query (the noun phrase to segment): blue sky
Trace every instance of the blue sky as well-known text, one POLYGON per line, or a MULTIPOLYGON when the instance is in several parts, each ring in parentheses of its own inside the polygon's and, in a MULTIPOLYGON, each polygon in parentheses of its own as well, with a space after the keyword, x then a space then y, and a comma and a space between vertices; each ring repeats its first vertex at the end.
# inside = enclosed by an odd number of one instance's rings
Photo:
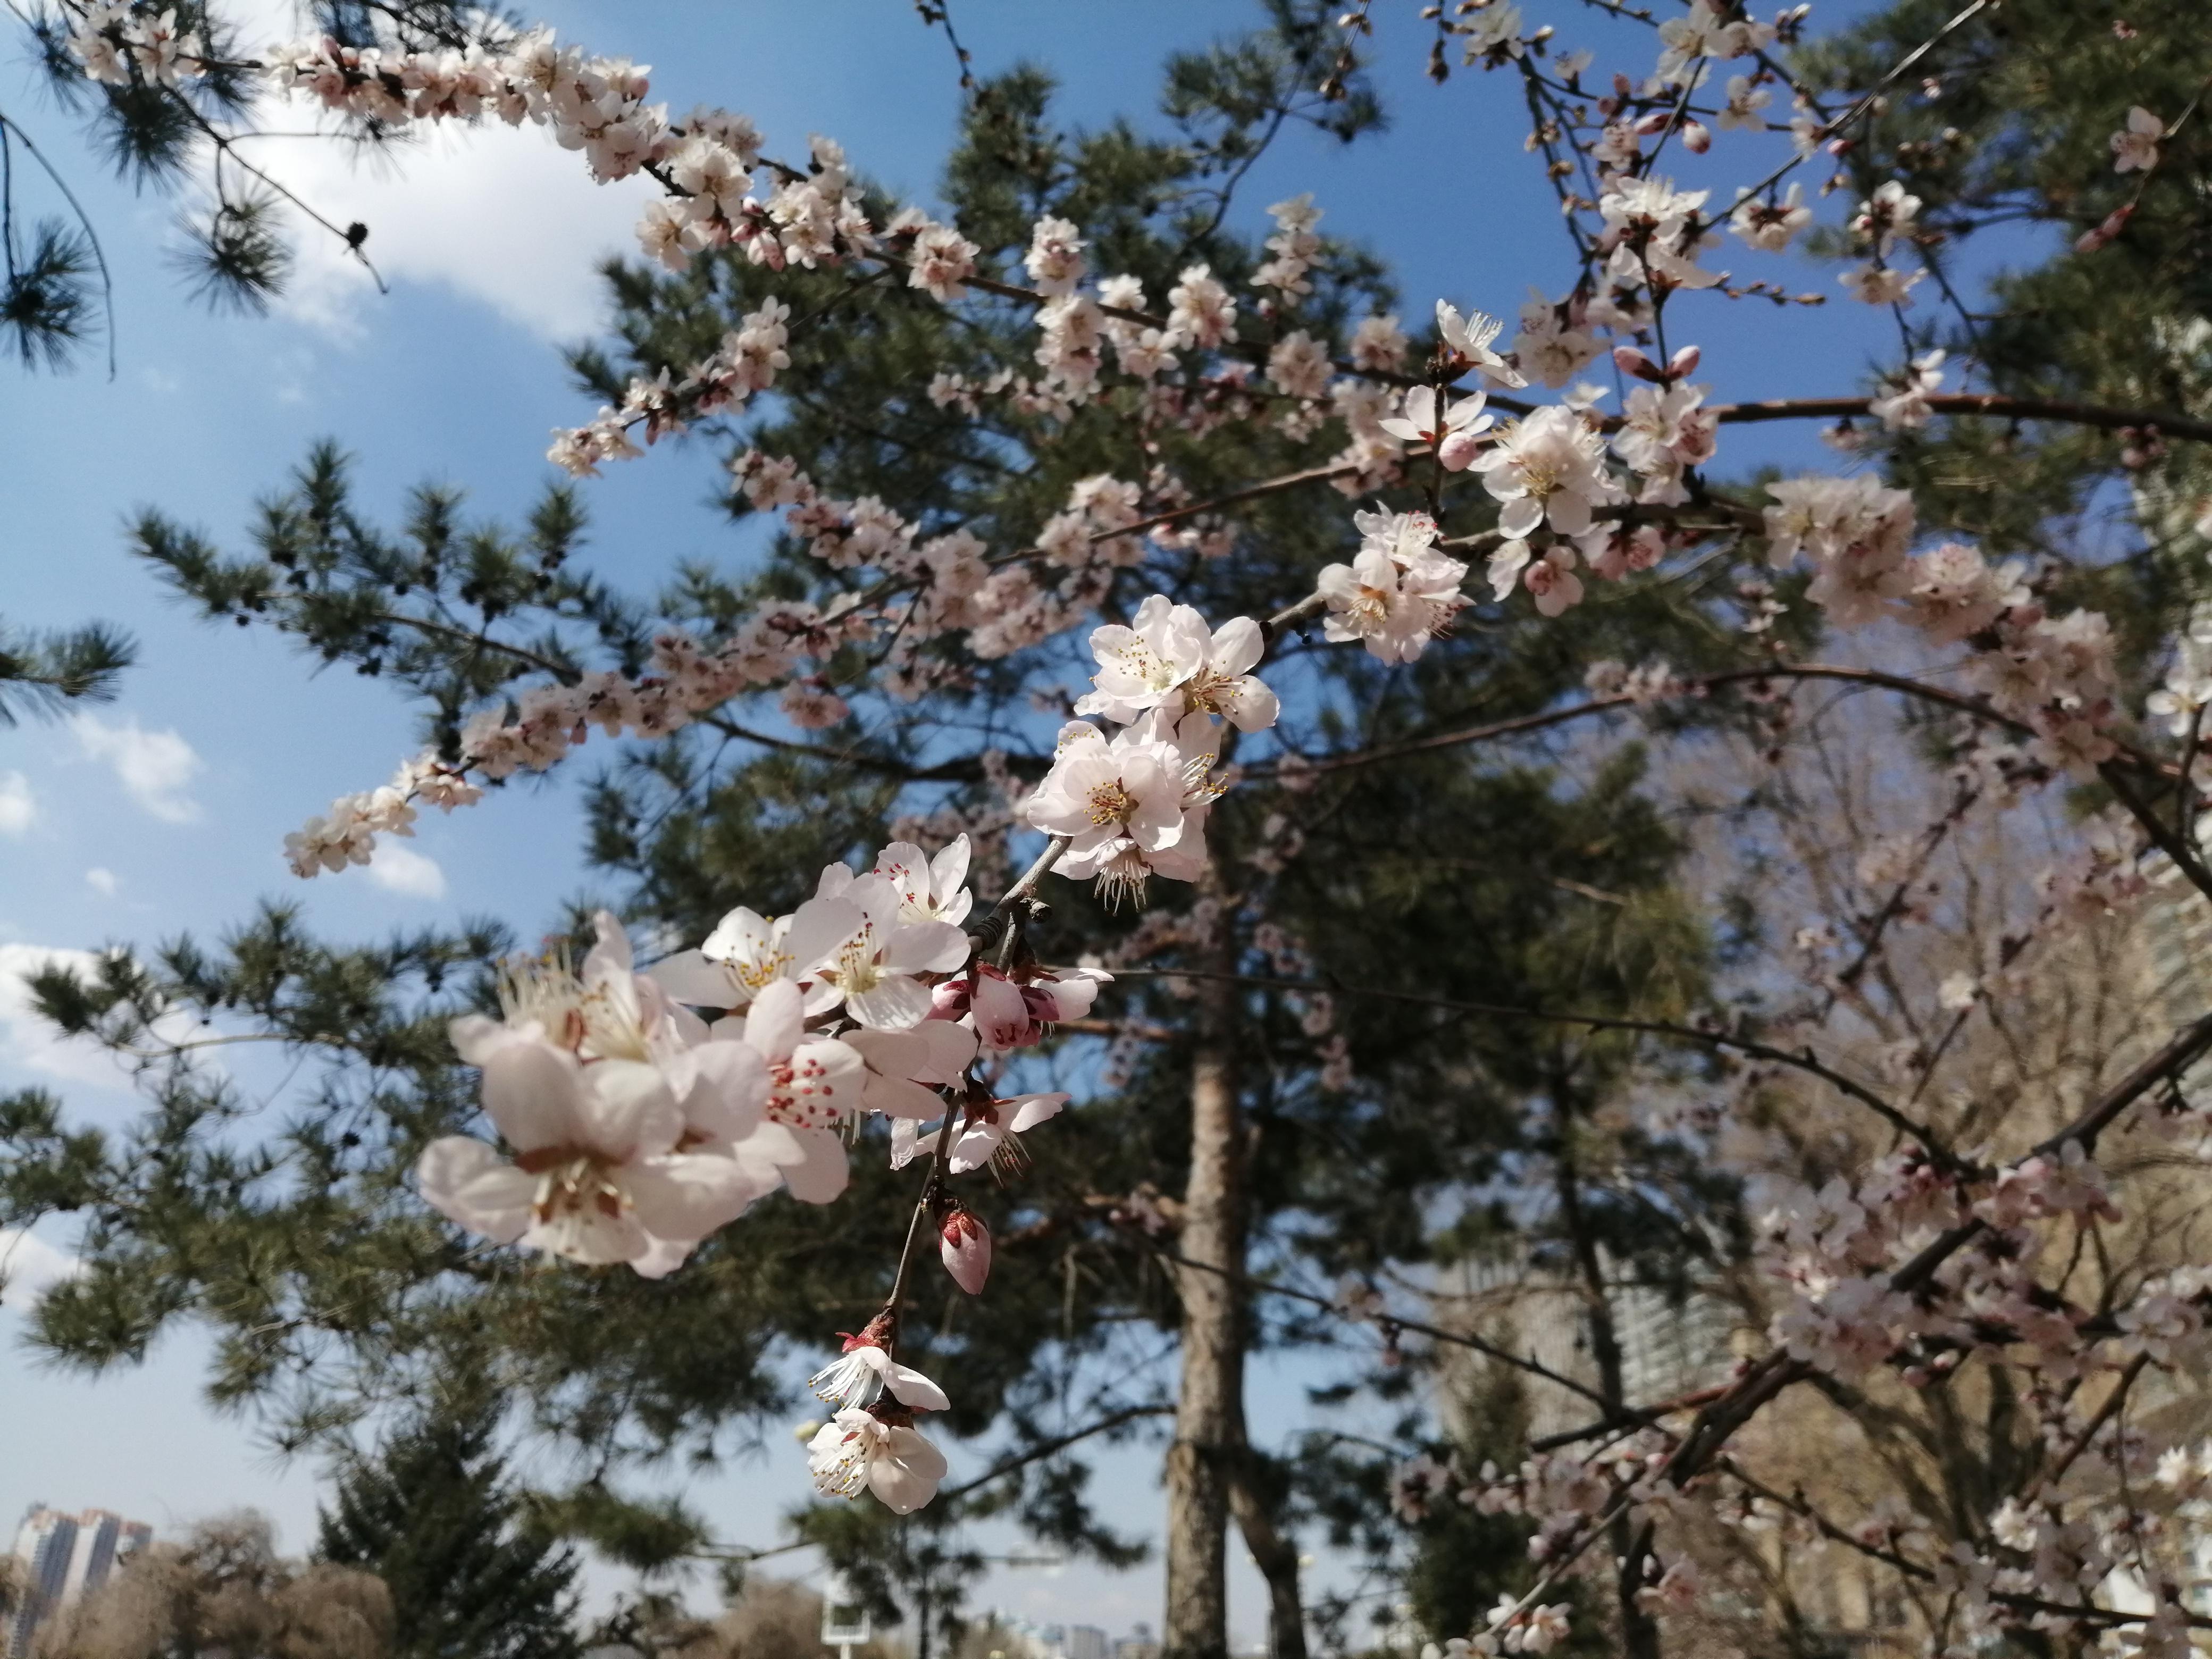
MULTIPOLYGON (((568 385, 555 348, 589 335, 601 315, 592 258, 627 246, 640 190, 591 186, 578 160, 536 131, 434 137, 397 178, 356 175, 312 143, 272 141, 286 174, 338 222, 362 217, 393 291, 382 297, 330 250, 310 241, 295 290, 269 318, 213 317, 188 305, 164 266, 170 210, 100 178, 12 56, 0 60, 0 107, 29 123, 91 207, 116 270, 118 373, 33 378, 0 369, 0 612, 18 625, 60 626, 99 616, 129 627, 143 647, 118 702, 75 723, 0 729, 0 1087, 35 1082, 62 1089, 83 1121, 119 1121, 132 1103, 103 1060, 56 1047, 23 1013, 12 976, 53 952, 220 931, 264 895, 293 899, 329 934, 356 938, 464 909, 500 916, 529 936, 589 885, 568 790, 509 791, 468 813, 428 820, 397 876, 292 881, 278 857, 282 836, 337 794, 379 783, 410 746, 410 716, 379 684, 313 674, 272 636, 191 622, 124 554, 124 516, 150 504, 228 543, 313 437, 333 436, 358 457, 362 504, 387 518, 419 480, 465 483, 478 511, 513 515, 545 484, 547 431, 591 413, 568 385)), ((1354 154, 1300 133, 1261 166, 1241 198, 1247 223, 1276 197, 1314 190, 1330 232, 1369 241, 1395 259, 1413 316, 1438 296, 1510 314, 1533 282, 1557 293, 1569 271, 1551 195, 1523 153, 1517 84, 1462 70, 1439 90, 1419 75, 1426 43, 1404 18, 1377 43, 1394 130, 1354 154)), ((563 3, 538 9, 565 34, 654 65, 655 94, 679 110, 708 100, 750 112, 782 155, 817 131, 842 141, 859 170, 927 200, 958 109, 948 49, 898 0, 799 8, 663 1, 651 7, 563 3)), ((0 1422, 38 1425, 0 1461, 0 1522, 33 1500, 117 1508, 163 1524, 248 1502, 270 1510, 296 1547, 313 1521, 313 1470, 270 1462, 242 1424, 214 1417, 198 1398, 204 1347, 180 1334, 137 1370, 89 1380, 35 1370, 15 1343, 20 1316, 0 1310, 0 1422)), ((957 0, 956 21, 986 73, 1025 56, 1061 69, 1073 118, 1151 118, 1162 57, 1244 26, 1255 11, 1240 0, 1118 0, 1112 7, 957 0)), ((1843 302, 1831 272, 1734 248, 1718 262, 1838 295, 1814 326, 1762 305, 1697 301, 1673 338, 1702 340, 1718 397, 1845 391, 1895 342, 1886 319, 1843 302)), ((666 447, 586 486, 594 567, 641 590, 681 557, 738 558, 744 549, 713 503, 718 470, 703 449, 666 447)), ((1000 1574, 976 1601, 1120 1629, 1158 1616, 1158 1568, 1128 1573, 1000 1574)), ((734 1541, 764 1544, 805 1480, 797 1450, 772 1443, 769 1462, 693 1486, 691 1495, 734 1541)), ((1101 1477, 1110 1517, 1137 1531, 1157 1526, 1156 1459, 1148 1449, 1118 1456, 1101 1477)), ((1307 1419, 1299 1389, 1327 1372, 1314 1364, 1255 1372, 1255 1424, 1263 1434, 1307 1419)), ((1830 462, 1811 428, 1768 426, 1731 433, 1723 461, 1830 462)), ((1571 42, 1604 43, 1581 7, 1534 8, 1571 42)), ((1237 1585, 1238 1634, 1256 1637, 1262 1604, 1249 1571, 1237 1585)), ((15 1247, 17 1269, 68 1247, 59 1231, 15 1247)), ((1721 184, 1720 154, 1690 176, 1721 184)))

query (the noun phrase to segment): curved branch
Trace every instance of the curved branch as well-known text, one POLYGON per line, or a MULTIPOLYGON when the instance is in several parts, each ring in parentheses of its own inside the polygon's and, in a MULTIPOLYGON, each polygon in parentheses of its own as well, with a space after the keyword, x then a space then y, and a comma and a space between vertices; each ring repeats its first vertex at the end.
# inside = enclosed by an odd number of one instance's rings
POLYGON ((1869 1089, 1815 1059, 1808 1050, 1796 1053, 1756 1041, 1689 1026, 1618 1017, 1526 1008, 1436 997, 1364 985, 1212 972, 1196 969, 1117 969, 1117 976, 1175 978, 1222 981, 1261 988, 1366 997, 1460 1012, 1698 1042, 1795 1069, 1817 1078, 1881 1116, 1890 1127, 1921 1145, 1934 1160, 1957 1173, 1967 1168, 1927 1127, 1915 1121, 1869 1089))

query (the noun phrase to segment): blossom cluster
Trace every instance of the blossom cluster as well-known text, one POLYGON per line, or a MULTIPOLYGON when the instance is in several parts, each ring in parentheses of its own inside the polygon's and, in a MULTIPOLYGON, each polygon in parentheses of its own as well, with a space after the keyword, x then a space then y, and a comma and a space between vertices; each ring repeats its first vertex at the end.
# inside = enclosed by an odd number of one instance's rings
MULTIPOLYGON (((450 1028, 456 1051, 483 1074, 482 1107, 507 1151, 468 1135, 433 1140, 417 1164, 425 1200, 470 1232, 588 1264, 624 1263, 647 1278, 672 1273, 708 1237, 779 1188, 806 1204, 833 1202, 849 1182, 849 1146, 870 1115, 889 1121, 892 1167, 909 1163, 927 1137, 944 1154, 927 1190, 946 1273, 969 1295, 981 1292, 991 1266, 988 1228, 942 1185, 950 1176, 1022 1166, 1018 1136, 1060 1112, 1066 1094, 995 1095, 976 1067, 1042 1041, 1052 1026, 1087 1014, 1105 973, 996 966, 976 958, 968 933, 969 847, 963 836, 930 856, 912 843, 891 842, 866 872, 826 866, 813 896, 782 918, 735 908, 701 944, 637 971, 626 933, 611 913, 596 917, 597 943, 575 967, 561 953, 508 960, 498 976, 501 1018, 466 1015, 450 1028)), ((946 1407, 938 1385, 895 1360, 896 1313, 887 1308, 814 1382, 837 1414, 812 1440, 810 1458, 822 1491, 847 1497, 866 1488, 901 1514, 927 1502, 946 1465, 912 1425, 912 1413, 946 1407)))
POLYGON ((1094 630, 1090 645, 1098 665, 1091 690, 1076 703, 1076 713, 1099 715, 1123 728, 1111 738, 1088 720, 1070 721, 1060 733, 1051 770, 1023 805, 1029 824, 1066 842, 1054 870, 1070 879, 1095 879, 1109 902, 1126 894, 1141 896, 1151 876, 1194 882, 1206 865, 1205 828, 1212 806, 1224 787, 1215 775, 1226 726, 1253 732, 1273 725, 1279 709, 1275 694, 1251 672, 1265 652, 1265 635, 1255 620, 1238 617, 1212 630, 1195 610, 1155 593, 1140 605, 1130 625, 1110 624, 1094 630))
MULTIPOLYGON (((872 637, 876 624, 854 607, 793 602, 758 611, 719 647, 710 648, 681 631, 665 631, 654 639, 652 672, 633 677, 606 670, 580 675, 571 683, 538 685, 471 717, 459 732, 460 757, 451 763, 428 751, 404 763, 391 784, 377 791, 342 798, 285 840, 286 855, 295 874, 304 877, 370 862, 378 833, 411 835, 416 799, 448 810, 482 799, 483 789, 467 780, 471 770, 487 781, 550 769, 597 728, 609 737, 665 738, 745 690, 785 681, 804 658, 825 659, 849 641, 872 637)), ((793 681, 784 689, 785 712, 800 726, 835 724, 846 706, 834 693, 793 681)))
POLYGON ((2101 613, 2083 609, 2055 617, 2016 563, 1993 565, 1975 548, 1954 541, 1917 554, 1911 549, 1915 515, 1911 496, 1867 476, 1787 479, 1768 487, 1776 501, 1764 514, 1770 562, 1783 568, 1803 553, 1814 566, 1807 597, 1839 626, 1855 629, 1881 620, 1905 621, 1936 644, 1966 643, 1975 647, 1966 662, 1970 683, 1999 714, 2033 730, 2039 755, 2050 763, 2085 777, 2113 755, 2118 683, 2110 624, 2101 613))
POLYGON ((130 85, 134 71, 143 82, 172 88, 205 71, 204 45, 198 32, 181 28, 173 7, 155 15, 137 9, 126 0, 104 0, 73 15, 65 47, 91 80, 117 88, 130 85))

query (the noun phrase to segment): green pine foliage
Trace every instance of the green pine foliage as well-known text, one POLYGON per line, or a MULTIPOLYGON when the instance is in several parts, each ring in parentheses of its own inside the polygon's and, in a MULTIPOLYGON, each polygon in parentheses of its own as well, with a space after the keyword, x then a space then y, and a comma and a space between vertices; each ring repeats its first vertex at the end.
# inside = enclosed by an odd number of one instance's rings
POLYGON ((341 1466, 331 1506, 320 1511, 316 1556, 326 1563, 374 1572, 391 1593, 394 1659, 573 1659, 580 1651, 574 1627, 577 1563, 573 1551, 532 1526, 496 1449, 497 1413, 479 1408, 430 1412, 397 1430, 372 1454, 341 1466))
POLYGON ((12 629, 0 618, 0 726, 13 726, 26 714, 51 718, 73 703, 108 702, 115 696, 119 678, 135 659, 137 647, 127 635, 106 623, 94 623, 64 631, 34 633, 12 629))

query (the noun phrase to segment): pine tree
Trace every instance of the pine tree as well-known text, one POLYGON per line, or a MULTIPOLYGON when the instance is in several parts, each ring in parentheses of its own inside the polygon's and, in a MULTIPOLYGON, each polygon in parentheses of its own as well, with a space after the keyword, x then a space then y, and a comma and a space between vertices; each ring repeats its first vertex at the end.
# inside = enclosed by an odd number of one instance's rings
POLYGON ((402 1659, 569 1659, 580 1650, 574 1630, 575 1557, 555 1539, 523 1523, 520 1499, 506 1478, 504 1461, 495 1449, 495 1413, 465 1410, 428 1413, 391 1435, 372 1455, 352 1462, 340 1474, 332 1507, 321 1511, 317 1554, 325 1562, 372 1571, 385 1581, 392 1600, 394 1653, 402 1659))

